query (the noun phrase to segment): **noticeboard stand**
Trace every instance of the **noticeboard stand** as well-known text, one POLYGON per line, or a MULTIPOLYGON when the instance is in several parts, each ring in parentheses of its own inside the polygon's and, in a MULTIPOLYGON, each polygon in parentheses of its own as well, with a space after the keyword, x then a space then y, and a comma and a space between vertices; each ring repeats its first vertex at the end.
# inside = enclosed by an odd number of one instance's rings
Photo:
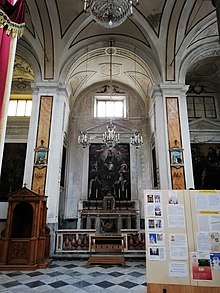
MULTIPOLYGON (((199 228, 203 220, 199 223, 201 217, 211 217, 216 215, 220 218, 220 211, 219 207, 204 206, 204 210, 200 210, 200 205, 203 205, 203 201, 210 196, 216 197, 216 202, 220 201, 220 191, 215 191, 177 190, 145 190, 144 196, 145 208, 146 255, 147 278, 148 288, 148 293, 220 293, 220 269, 214 269, 210 264, 211 279, 196 279, 194 276, 193 256, 194 252, 199 254, 199 249, 198 238, 203 234, 199 228), (176 237, 178 241, 185 242, 185 247, 181 250, 186 251, 183 258, 180 256, 182 252, 178 245, 172 246, 172 235, 176 237), (178 276, 178 268, 174 274, 172 268, 176 269, 174 264, 179 264, 182 271, 178 276), (159 256, 150 255, 153 250, 158 252, 159 256), (164 239, 162 241, 157 241, 159 236, 164 239), (156 226, 159 221, 161 226, 156 226), (165 256, 160 258, 160 253, 165 256), (181 220, 181 211, 183 217, 181 220), (182 237, 185 241, 181 240, 182 237)), ((219 238, 220 236, 220 231, 216 231, 219 238)), ((199 272, 201 267, 196 268, 199 272)), ((213 219, 209 219, 211 223, 213 219)), ((212 228, 212 232, 216 228, 212 228)))

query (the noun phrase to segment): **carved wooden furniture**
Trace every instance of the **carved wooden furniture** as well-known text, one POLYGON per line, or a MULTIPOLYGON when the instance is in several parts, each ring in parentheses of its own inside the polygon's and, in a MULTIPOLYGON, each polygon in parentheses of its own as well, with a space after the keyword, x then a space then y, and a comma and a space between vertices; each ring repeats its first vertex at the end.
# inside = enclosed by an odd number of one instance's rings
POLYGON ((0 269, 8 270, 46 268, 52 260, 49 258, 50 238, 50 231, 46 224, 47 207, 46 206, 47 197, 38 194, 24 187, 9 195, 9 200, 6 228, 1 232, 0 243, 0 269))
POLYGON ((90 256, 88 262, 88 264, 119 264, 124 266, 125 262, 124 252, 125 244, 125 240, 123 236, 91 236, 90 249, 90 256))

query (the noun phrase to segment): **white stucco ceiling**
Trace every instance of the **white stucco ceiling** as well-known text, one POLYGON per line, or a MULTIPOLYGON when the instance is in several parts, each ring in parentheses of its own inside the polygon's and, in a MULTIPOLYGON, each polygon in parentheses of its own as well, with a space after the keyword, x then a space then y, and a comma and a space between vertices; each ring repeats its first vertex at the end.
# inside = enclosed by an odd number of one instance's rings
MULTIPOLYGON (((113 41, 115 52, 113 56, 113 81, 122 83, 136 90, 143 99, 147 97, 153 84, 164 82, 179 82, 179 72, 182 60, 190 55, 193 50, 205 51, 210 46, 218 46, 218 35, 216 21, 216 12, 210 0, 185 0, 181 1, 165 0, 150 1, 146 0, 140 0, 140 5, 134 8, 134 15, 126 20, 122 25, 113 29, 106 29, 95 23, 89 14, 83 12, 83 0, 27 0, 26 19, 25 17, 26 26, 24 34, 18 43, 18 55, 23 57, 33 66, 35 81, 42 82, 53 81, 59 83, 70 83, 72 94, 77 95, 87 87, 98 82, 106 82, 109 78, 108 71, 109 55, 105 52, 109 45, 109 40, 113 41)), ((209 62, 205 63, 205 69, 209 67, 209 62)))

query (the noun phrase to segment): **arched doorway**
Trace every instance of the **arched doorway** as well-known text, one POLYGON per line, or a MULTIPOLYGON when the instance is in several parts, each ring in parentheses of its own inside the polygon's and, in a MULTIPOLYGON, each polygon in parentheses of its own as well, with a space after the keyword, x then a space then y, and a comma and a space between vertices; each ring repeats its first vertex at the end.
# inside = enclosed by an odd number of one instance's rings
POLYGON ((218 57, 213 57, 200 60, 191 66, 187 72, 186 83, 190 85, 187 95, 188 116, 190 129, 193 170, 194 175, 195 189, 220 189, 219 177, 220 167, 220 134, 219 111, 219 106, 220 88, 219 84, 220 70, 220 62, 218 57))

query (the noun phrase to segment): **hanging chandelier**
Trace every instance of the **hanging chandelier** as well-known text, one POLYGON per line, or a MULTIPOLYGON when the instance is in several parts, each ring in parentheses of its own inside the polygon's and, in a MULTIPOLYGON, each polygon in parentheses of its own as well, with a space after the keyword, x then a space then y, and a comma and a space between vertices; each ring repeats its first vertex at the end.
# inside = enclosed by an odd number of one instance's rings
POLYGON ((128 129, 128 128, 113 122, 110 118, 110 122, 100 124, 90 128, 84 131, 81 131, 79 136, 78 137, 78 144, 85 148, 91 145, 91 139, 90 135, 96 135, 101 133, 93 130, 101 127, 105 125, 107 130, 103 133, 102 134, 102 141, 106 146, 110 148, 114 147, 118 144, 120 143, 120 135, 119 131, 117 134, 116 129, 116 125, 120 126, 120 127, 125 129, 126 131, 120 133, 123 135, 131 134, 130 141, 130 145, 136 148, 137 150, 143 143, 143 138, 138 131, 132 132, 132 130, 128 129))
POLYGON ((125 21, 127 17, 133 15, 133 2, 135 2, 135 6, 136 5, 140 4, 138 0, 84 0, 84 11, 89 11, 94 20, 99 24, 104 27, 108 28, 112 28, 116 27, 120 25, 125 21))
POLYGON ((106 126, 107 130, 108 131, 103 134, 103 143, 107 145, 106 146, 110 147, 114 147, 118 142, 119 144, 119 135, 120 137, 119 133, 116 133, 115 130, 115 126, 112 122, 111 120, 109 124, 109 125, 106 126))

